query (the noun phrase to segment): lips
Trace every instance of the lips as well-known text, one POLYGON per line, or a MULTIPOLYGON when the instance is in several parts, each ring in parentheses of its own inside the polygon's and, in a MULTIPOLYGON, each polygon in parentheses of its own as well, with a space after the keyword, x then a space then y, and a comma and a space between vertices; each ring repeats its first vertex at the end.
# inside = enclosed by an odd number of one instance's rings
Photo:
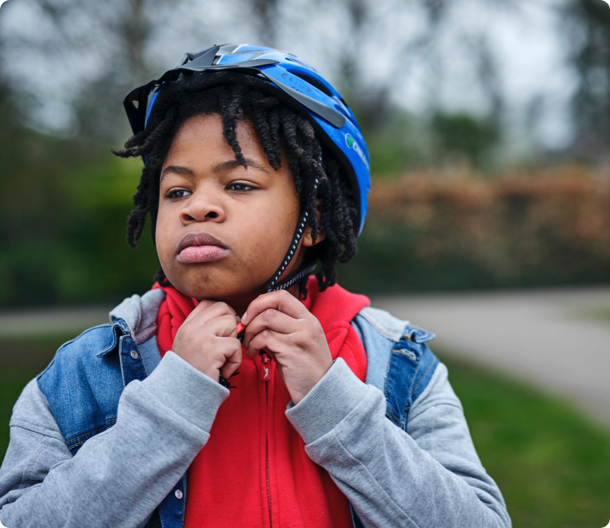
POLYGON ((228 254, 229 250, 220 240, 206 233, 189 233, 183 237, 179 243, 177 251, 179 261, 186 264, 209 262, 221 259, 228 254))

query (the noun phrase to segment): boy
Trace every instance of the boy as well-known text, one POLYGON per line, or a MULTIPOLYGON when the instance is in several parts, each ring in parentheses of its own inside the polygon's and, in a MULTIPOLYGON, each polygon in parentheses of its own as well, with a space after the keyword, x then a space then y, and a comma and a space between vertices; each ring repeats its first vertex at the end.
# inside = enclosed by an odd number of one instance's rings
POLYGON ((49 368, 27 386, 16 405, 11 422, 11 441, 0 475, 0 521, 9 528, 29 526, 111 527, 306 526, 506 527, 511 525, 500 492, 478 462, 458 400, 448 384, 446 370, 425 345, 434 336, 369 307, 367 297, 351 294, 335 284, 335 263, 350 260, 364 221, 369 180, 368 155, 356 121, 340 95, 317 72, 292 55, 263 47, 224 45, 186 56, 178 67, 129 95, 125 104, 135 134, 118 156, 143 156, 145 163, 128 226, 128 241, 135 246, 149 213, 160 262, 155 288, 141 297, 133 296, 111 312, 111 324, 93 328, 61 348, 49 368), (320 264, 316 278, 308 276, 320 264))

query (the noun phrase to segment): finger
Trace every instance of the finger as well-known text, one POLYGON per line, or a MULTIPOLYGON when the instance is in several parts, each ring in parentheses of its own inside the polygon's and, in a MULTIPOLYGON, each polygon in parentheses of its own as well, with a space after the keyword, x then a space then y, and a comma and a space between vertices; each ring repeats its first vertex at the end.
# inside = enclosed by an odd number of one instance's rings
POLYGON ((214 302, 216 301, 206 300, 201 300, 195 307, 188 315, 185 319, 185 323, 186 322, 198 316, 198 314, 204 310, 208 307, 216 303, 214 302))
POLYGON ((278 310, 296 319, 305 317, 309 312, 299 300, 288 292, 284 290, 263 294, 250 303, 246 312, 242 317, 242 324, 247 325, 258 315, 262 312, 268 309, 273 309, 278 310))
POLYGON ((250 323, 246 328, 246 332, 244 338, 244 345, 247 349, 251 339, 264 330, 268 329, 281 334, 290 334, 299 330, 299 320, 275 309, 267 309, 260 313, 252 319, 250 323))
POLYGON ((265 329, 254 337, 250 342, 249 346, 247 349, 247 356, 253 358, 263 350, 271 355, 275 359, 276 354, 280 354, 289 348, 290 344, 286 335, 275 333, 267 329, 265 329))
POLYGON ((227 314, 231 314, 236 321, 237 319, 235 310, 227 304, 223 302, 204 300, 193 310, 185 320, 186 322, 195 320, 198 324, 202 325, 217 317, 227 314))
POLYGON ((224 314, 212 319, 206 323, 206 327, 215 335, 219 337, 236 337, 237 333, 237 321, 234 315, 230 314, 224 314))
POLYGON ((232 345, 232 349, 230 350, 230 354, 226 355, 225 354, 226 360, 225 364, 221 367, 220 372, 225 379, 229 379, 239 368, 242 362, 242 357, 243 357, 241 344, 236 338, 235 341, 232 345))

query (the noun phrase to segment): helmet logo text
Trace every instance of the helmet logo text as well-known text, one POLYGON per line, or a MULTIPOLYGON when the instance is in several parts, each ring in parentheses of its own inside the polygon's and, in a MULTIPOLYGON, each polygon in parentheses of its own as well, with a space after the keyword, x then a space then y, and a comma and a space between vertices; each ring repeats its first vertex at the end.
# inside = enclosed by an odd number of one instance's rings
POLYGON ((369 171, 370 169, 369 163, 364 153, 354 138, 349 134, 345 134, 346 143, 347 147, 354 150, 358 155, 364 163, 369 171))
POLYGON ((295 90, 306 95, 312 92, 311 87, 301 79, 298 77, 285 72, 281 74, 282 79, 288 84, 295 90))

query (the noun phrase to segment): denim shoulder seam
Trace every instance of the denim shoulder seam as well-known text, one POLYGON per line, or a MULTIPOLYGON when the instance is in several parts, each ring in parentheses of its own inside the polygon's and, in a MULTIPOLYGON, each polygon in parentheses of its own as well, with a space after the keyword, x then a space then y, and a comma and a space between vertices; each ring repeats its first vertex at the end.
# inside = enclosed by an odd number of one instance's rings
POLYGON ((388 313, 389 316, 393 318, 396 322, 401 324, 402 332, 388 328, 384 325, 382 323, 376 315, 375 311, 384 312, 381 310, 370 307, 364 307, 359 313, 378 333, 390 341, 398 342, 404 334, 405 329, 410 325, 409 321, 400 320, 388 313))
POLYGON ((105 327, 109 327, 113 326, 109 323, 104 323, 89 328, 85 330, 78 335, 72 339, 64 343, 58 348, 58 352, 63 348, 73 343, 83 336, 95 330, 98 330, 105 327))

